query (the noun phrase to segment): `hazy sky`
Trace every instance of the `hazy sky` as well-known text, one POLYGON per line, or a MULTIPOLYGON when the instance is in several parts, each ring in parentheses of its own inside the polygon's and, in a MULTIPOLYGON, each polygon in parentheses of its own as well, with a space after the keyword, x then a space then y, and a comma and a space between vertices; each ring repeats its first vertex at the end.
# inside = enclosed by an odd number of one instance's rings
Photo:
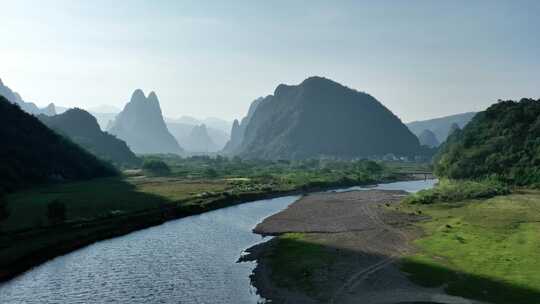
POLYGON ((540 97, 540 1, 255 1, 105 1, 0 0, 0 78, 25 99, 43 105, 52 102, 60 105, 86 107, 107 104, 123 107, 135 88, 157 92, 163 110, 167 116, 191 115, 200 117, 215 116, 230 119, 243 116, 250 102, 256 97, 271 94, 279 83, 296 84, 311 75, 325 76, 353 88, 370 93, 405 121, 481 109, 501 98, 540 97))

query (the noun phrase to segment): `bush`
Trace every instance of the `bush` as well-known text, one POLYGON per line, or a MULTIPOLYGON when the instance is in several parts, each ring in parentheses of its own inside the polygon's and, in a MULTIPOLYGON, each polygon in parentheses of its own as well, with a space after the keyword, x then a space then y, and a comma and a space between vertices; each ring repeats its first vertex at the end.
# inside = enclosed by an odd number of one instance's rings
POLYGON ((170 174, 171 171, 168 165, 164 162, 160 160, 145 160, 142 169, 153 174, 162 175, 166 175, 170 174))
POLYGON ((510 194, 510 188, 505 184, 495 180, 472 181, 466 180, 454 180, 442 179, 433 189, 423 190, 409 196, 405 200, 406 203, 415 204, 429 204, 439 202, 454 202, 471 199, 488 198, 500 195, 510 194))

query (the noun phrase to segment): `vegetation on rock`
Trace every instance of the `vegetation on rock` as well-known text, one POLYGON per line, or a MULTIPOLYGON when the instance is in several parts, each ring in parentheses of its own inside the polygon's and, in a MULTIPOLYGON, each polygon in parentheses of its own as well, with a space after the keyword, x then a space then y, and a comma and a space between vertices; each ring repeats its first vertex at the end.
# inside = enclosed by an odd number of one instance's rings
POLYGON ((109 164, 102 161, 69 140, 49 129, 35 117, 23 111, 16 105, 10 103, 5 98, 0 96, 0 136, 2 140, 2 149, 0 149, 0 192, 11 192, 21 188, 36 184, 54 181, 81 180, 99 177, 116 175, 117 171, 109 164))
POLYGON ((495 178, 507 183, 522 186, 540 184, 540 100, 523 99, 519 101, 501 101, 491 106, 487 110, 476 115, 472 121, 462 130, 456 130, 442 147, 435 160, 435 173, 439 176, 454 179, 474 179, 495 178))
POLYGON ((81 109, 74 108, 58 115, 52 116, 39 115, 38 118, 46 125, 50 128, 67 137, 99 158, 109 161, 119 166, 123 166, 132 167, 140 165, 141 161, 129 148, 125 142, 106 132, 101 131, 96 119, 89 113, 81 109))
MULTIPOLYGON (((280 84, 273 94, 259 101, 246 126, 239 147, 235 149, 235 154, 245 158, 258 159, 289 159, 334 158, 350 159, 377 156, 381 157, 390 153, 400 156, 414 156, 428 153, 421 146, 415 135, 389 110, 371 95, 348 88, 331 80, 320 77, 310 77, 298 85, 292 86, 280 84)), ((235 128, 240 128, 244 124, 235 124, 235 128)), ((235 138, 233 129, 232 139, 235 138)))

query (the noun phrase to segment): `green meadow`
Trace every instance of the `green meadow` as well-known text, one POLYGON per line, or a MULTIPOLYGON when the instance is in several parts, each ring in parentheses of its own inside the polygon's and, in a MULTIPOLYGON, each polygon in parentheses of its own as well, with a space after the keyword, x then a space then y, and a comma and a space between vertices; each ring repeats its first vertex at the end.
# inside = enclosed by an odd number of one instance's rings
POLYGON ((445 286, 446 291, 450 294, 497 303, 521 303, 525 304, 540 303, 540 191, 522 190, 510 195, 500 196, 482 200, 468 200, 451 203, 439 203, 427 205, 410 205, 405 208, 432 217, 419 225, 424 231, 424 236, 414 242, 419 252, 404 259, 401 268, 409 274, 413 281, 426 286, 445 286))

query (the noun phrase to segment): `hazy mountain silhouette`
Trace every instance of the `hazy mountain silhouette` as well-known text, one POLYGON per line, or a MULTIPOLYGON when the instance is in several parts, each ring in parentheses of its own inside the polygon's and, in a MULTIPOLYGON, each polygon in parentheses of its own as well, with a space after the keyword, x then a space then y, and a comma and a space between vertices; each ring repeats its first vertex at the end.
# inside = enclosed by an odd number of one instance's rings
POLYGON ((448 136, 451 126, 455 123, 461 128, 471 121, 471 119, 475 116, 476 112, 468 112, 465 113, 448 116, 432 119, 421 121, 416 121, 408 123, 407 126, 415 135, 419 136, 425 129, 432 131, 436 135, 437 139, 440 143, 444 142, 448 136))
POLYGON ((435 134, 431 131, 427 129, 423 130, 418 137, 419 140, 421 145, 424 145, 430 147, 430 148, 437 147, 441 144, 440 143, 437 139, 435 134))
POLYGON ((40 110, 43 115, 52 116, 57 114, 56 112, 56 108, 54 104, 52 103, 51 102, 48 106, 40 110))
POLYGON ((202 124, 206 125, 206 131, 211 140, 216 147, 211 150, 207 152, 216 152, 222 149, 229 140, 230 135, 222 130, 217 128, 211 127, 203 123, 198 123, 200 120, 195 119, 191 119, 187 120, 182 118, 176 119, 165 118, 167 127, 171 133, 176 139, 179 144, 184 148, 189 151, 191 151, 189 147, 184 143, 194 128, 202 124), (191 124, 196 121, 198 124, 191 124))
POLYGON ((138 89, 134 91, 131 99, 117 116, 108 131, 126 142, 134 153, 170 153, 181 154, 183 151, 169 131, 164 121, 158 99, 155 93, 151 92, 147 99, 142 90, 138 89))
MULTIPOLYGON (((254 111, 247 124, 241 145, 235 154, 248 158, 287 159, 298 159, 314 157, 327 157, 350 158, 380 156, 390 153, 410 156, 418 154, 422 151, 418 138, 390 111, 370 95, 346 87, 329 79, 318 77, 310 77, 298 85, 292 86, 282 84, 277 87, 274 94, 267 97, 258 102, 254 111)), ((238 129, 243 124, 236 124, 238 129)))
POLYGON ((53 103, 49 104, 46 108, 41 109, 33 103, 24 101, 18 93, 13 91, 3 83, 0 78, 0 96, 4 96, 8 101, 19 106, 23 110, 28 113, 36 115, 39 114, 51 115, 55 115, 56 113, 55 107, 53 103))
POLYGON ((213 117, 209 117, 202 119, 184 115, 178 118, 167 118, 165 119, 167 123, 171 122, 176 123, 180 123, 188 125, 197 126, 204 124, 208 130, 212 129, 221 131, 225 133, 229 138, 229 134, 232 123, 229 121, 219 118, 213 117))
POLYGON ((89 110, 88 112, 93 116, 95 117, 101 129, 106 131, 107 130, 113 125, 115 119, 118 114, 119 113, 108 113, 94 112, 89 110))
POLYGON ((187 151, 194 152, 214 152, 218 151, 218 147, 216 145, 212 140, 209 135, 205 124, 199 125, 201 126, 196 126, 191 130, 190 134, 186 137, 182 143, 184 147, 187 151))
POLYGON ((140 164, 140 159, 130 150, 125 142, 108 133, 102 131, 99 126, 95 117, 84 110, 75 108, 58 115, 52 116, 39 115, 38 118, 46 125, 50 128, 67 137, 99 158, 110 161, 119 166, 136 166, 140 164))
POLYGON ((228 140, 228 134, 227 134, 220 130, 208 127, 204 125, 206 130, 202 131, 200 130, 200 126, 176 122, 167 122, 167 127, 176 139, 179 144, 187 151, 192 152, 207 152, 212 153, 220 151, 228 140), (198 133, 201 137, 199 140, 196 137, 198 133))
POLYGON ((239 122, 236 118, 234 121, 231 130, 231 134, 229 140, 223 149, 223 153, 228 154, 235 154, 238 150, 242 144, 246 128, 254 113, 259 104, 265 99, 260 97, 251 103, 246 116, 239 122))
POLYGON ((34 116, 22 111, 19 106, 12 103, 0 95, 0 136, 2 140, 2 149, 0 149, 0 192, 4 191, 9 192, 34 184, 52 181, 77 180, 118 174, 111 165, 100 160, 65 137, 58 134, 47 127, 34 116))

